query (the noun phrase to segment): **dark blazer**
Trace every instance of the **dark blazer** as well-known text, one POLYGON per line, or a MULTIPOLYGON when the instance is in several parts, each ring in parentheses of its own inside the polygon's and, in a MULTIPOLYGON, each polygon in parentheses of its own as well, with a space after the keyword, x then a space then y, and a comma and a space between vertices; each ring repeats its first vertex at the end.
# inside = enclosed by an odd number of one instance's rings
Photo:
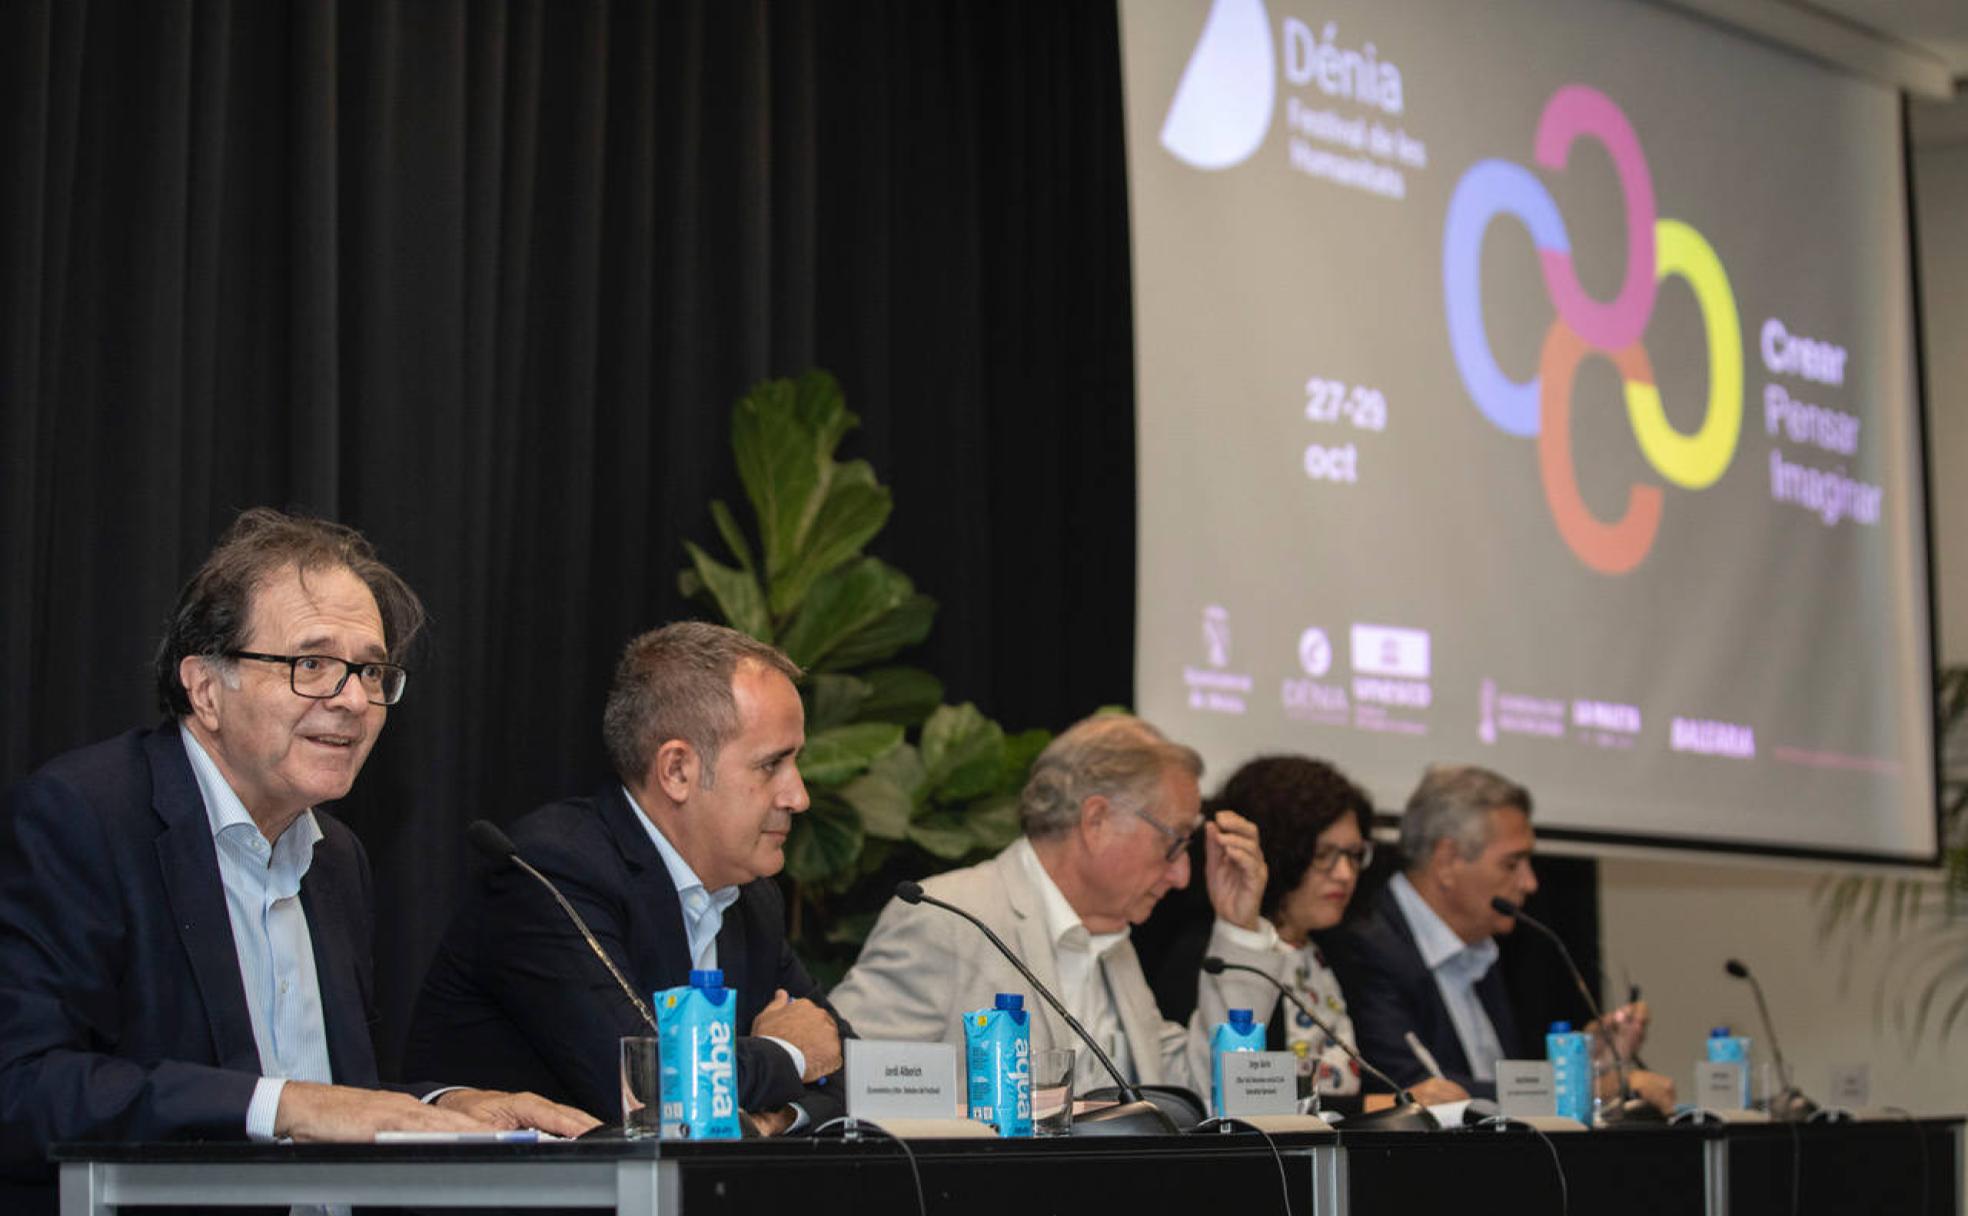
MULTIPOLYGON (((1446 1076, 1477 1097, 1495 1097, 1494 1083, 1477 1082, 1434 978, 1423 962, 1413 931, 1388 884, 1373 895, 1366 915, 1330 938, 1328 956, 1347 999, 1361 1054, 1405 1085, 1415 1084, 1430 1075, 1404 1040, 1410 1030, 1436 1058, 1446 1076)), ((1526 1058, 1500 966, 1493 966, 1475 988, 1507 1058, 1526 1058)))
MULTIPOLYGON (((415 1012, 406 1058, 410 1070, 486 1087, 530 1090, 612 1121, 620 1118, 619 1037, 653 1033, 544 888, 515 866, 497 866, 484 873, 454 920, 431 966, 415 1012)), ((678 894, 665 863, 619 785, 592 797, 559 801, 526 815, 509 828, 519 855, 553 880, 645 1001, 656 991, 687 983, 691 964, 678 894)), ((771 878, 746 883, 724 917, 716 946, 727 986, 736 991, 740 1104, 747 1110, 767 1110, 798 1100, 815 1124, 841 1112, 841 1078, 836 1074, 826 1087, 805 1087, 781 1047, 743 1034, 778 988, 831 1009, 786 941, 783 898, 771 878)))
MULTIPOLYGON (((134 732, 63 755, 10 789, 0 819, 0 1176, 27 1186, 0 1194, 19 1205, 54 1209, 47 1146, 70 1140, 244 1139, 247 1107, 261 1072, 209 821, 176 723, 134 732)), ((375 1087, 378 1072, 372 1044, 370 872, 361 846, 345 825, 317 810, 322 833, 300 891, 315 955, 333 1077, 337 1083, 375 1087)))

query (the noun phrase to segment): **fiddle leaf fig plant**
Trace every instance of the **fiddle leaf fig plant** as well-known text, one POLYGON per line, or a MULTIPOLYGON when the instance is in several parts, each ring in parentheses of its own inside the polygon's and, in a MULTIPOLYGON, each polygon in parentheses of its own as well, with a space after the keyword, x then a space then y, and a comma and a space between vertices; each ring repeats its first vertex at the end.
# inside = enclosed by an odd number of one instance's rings
POLYGON ((713 501, 708 509, 723 552, 687 542, 679 589, 732 627, 778 647, 802 667, 807 739, 799 764, 813 804, 795 818, 786 849, 794 945, 824 982, 844 970, 898 877, 917 877, 990 856, 1018 835, 1017 797, 1033 761, 1052 737, 1044 729, 1009 733, 971 704, 945 705, 943 683, 927 671, 894 660, 925 640, 937 607, 903 572, 863 551, 888 522, 893 498, 866 461, 836 459, 838 445, 858 423, 833 376, 815 369, 796 378, 761 382, 737 402, 732 414, 732 451, 752 518, 749 531, 725 502, 713 501))

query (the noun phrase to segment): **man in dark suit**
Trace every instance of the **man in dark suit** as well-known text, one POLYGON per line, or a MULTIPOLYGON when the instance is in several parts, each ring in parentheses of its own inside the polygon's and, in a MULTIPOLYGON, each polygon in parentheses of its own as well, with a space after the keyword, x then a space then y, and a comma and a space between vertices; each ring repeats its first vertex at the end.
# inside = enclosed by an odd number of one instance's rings
MULTIPOLYGON (((739 1104, 766 1133, 810 1126, 840 1111, 839 1080, 841 1026, 786 941, 783 900, 771 876, 781 870, 792 817, 809 806, 796 761, 804 740, 803 708, 793 682, 800 671, 778 651, 729 628, 689 621, 646 633, 628 644, 604 711, 604 735, 619 781, 595 796, 552 803, 518 820, 509 832, 520 856, 556 883, 645 1002, 654 991, 685 984, 692 969, 718 967, 737 998, 739 1104)), ((590 1109, 619 1109, 619 1038, 654 1033, 542 886, 513 866, 485 873, 440 946, 419 1001, 407 1052, 411 1067, 491 1085, 520 1086, 590 1109)))
MULTIPOLYGON (((1498 896, 1520 906, 1536 889, 1530 791, 1498 774, 1473 766, 1435 765, 1428 770, 1407 804, 1400 830, 1405 869, 1376 894, 1365 917, 1335 937, 1332 964, 1350 1005, 1361 1053, 1405 1085, 1428 1078, 1435 1068, 1477 1097, 1494 1098, 1496 1060, 1543 1057, 1542 1043, 1518 1026, 1497 961, 1496 937, 1513 931, 1516 921, 1490 906, 1498 896)), ((1647 1020, 1643 1004, 1615 1010, 1608 1019, 1627 1056, 1637 1048, 1647 1020)), ((1645 1097, 1672 1107, 1672 1084, 1653 1074, 1634 1073, 1632 1080, 1645 1097)))
POLYGON ((419 1086, 380 1090, 371 1037, 370 876, 363 849, 346 828, 314 805, 346 794, 406 682, 395 660, 422 620, 421 604, 355 531, 258 509, 242 515, 183 591, 157 658, 158 693, 173 720, 61 756, 10 790, 0 820, 0 1210, 53 1210, 49 1144, 73 1140, 245 1139, 364 1140, 385 1129, 467 1131, 524 1125, 577 1134, 594 1120, 531 1095, 419 1086))

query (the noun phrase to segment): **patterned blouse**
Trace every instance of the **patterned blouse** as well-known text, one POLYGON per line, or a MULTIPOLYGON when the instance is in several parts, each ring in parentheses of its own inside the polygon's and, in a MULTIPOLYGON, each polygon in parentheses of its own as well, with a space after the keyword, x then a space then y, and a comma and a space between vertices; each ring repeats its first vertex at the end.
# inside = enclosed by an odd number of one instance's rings
MULTIPOLYGON (((1315 1090, 1322 1095, 1349 1096, 1361 1093, 1361 1080, 1358 1065, 1301 1011, 1287 1003, 1284 1008, 1287 1047, 1298 1057, 1300 1096, 1307 1097, 1315 1090)), ((1354 1030, 1338 981, 1316 946, 1309 941, 1301 947, 1284 946, 1293 959, 1285 979, 1296 995, 1325 1020, 1350 1045, 1356 1045, 1354 1030)))

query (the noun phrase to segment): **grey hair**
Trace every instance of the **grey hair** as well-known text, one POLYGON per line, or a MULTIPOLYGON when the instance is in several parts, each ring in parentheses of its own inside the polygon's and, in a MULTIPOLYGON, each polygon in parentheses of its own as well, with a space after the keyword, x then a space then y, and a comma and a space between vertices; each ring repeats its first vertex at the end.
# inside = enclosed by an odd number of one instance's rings
POLYGON ((1079 822, 1083 801, 1098 794, 1137 811, 1150 804, 1164 772, 1173 766, 1199 779, 1203 771, 1203 759, 1194 749, 1171 741, 1152 725, 1130 714, 1103 713, 1081 720, 1053 740, 1038 757, 1019 801, 1024 834, 1036 840, 1061 836, 1079 822))
POLYGON ((1525 787, 1478 765, 1430 765, 1407 803, 1400 827, 1400 845, 1409 871, 1423 870, 1430 862, 1441 840, 1451 840, 1463 860, 1473 860, 1487 847, 1490 832, 1487 812, 1497 808, 1515 808, 1530 816, 1533 798, 1525 787))
POLYGON ((713 785, 718 750, 739 730, 732 680, 740 662, 752 662, 797 682, 803 671, 778 649, 736 630, 702 621, 677 622, 642 634, 628 643, 618 664, 603 714, 603 738, 613 767, 625 785, 636 786, 645 779, 651 760, 663 743, 676 738, 689 744, 701 758, 703 787, 713 785))

